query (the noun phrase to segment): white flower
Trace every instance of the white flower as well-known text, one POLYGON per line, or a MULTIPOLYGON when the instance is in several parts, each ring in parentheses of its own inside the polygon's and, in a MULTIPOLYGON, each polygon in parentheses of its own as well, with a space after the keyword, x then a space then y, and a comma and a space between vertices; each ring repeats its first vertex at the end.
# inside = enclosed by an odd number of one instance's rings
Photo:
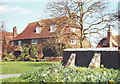
POLYGON ((41 76, 46 76, 48 74, 44 74, 41 76))
POLYGON ((47 73, 50 73, 50 71, 47 71, 47 73))
POLYGON ((55 73, 56 72, 59 70, 55 69, 55 73))

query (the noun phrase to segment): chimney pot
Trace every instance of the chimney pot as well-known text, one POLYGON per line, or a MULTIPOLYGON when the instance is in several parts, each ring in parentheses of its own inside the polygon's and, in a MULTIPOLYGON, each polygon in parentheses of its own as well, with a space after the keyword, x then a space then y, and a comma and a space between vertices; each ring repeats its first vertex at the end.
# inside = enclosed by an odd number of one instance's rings
POLYGON ((13 29, 13 37, 14 39, 17 35, 17 30, 16 25, 13 29))

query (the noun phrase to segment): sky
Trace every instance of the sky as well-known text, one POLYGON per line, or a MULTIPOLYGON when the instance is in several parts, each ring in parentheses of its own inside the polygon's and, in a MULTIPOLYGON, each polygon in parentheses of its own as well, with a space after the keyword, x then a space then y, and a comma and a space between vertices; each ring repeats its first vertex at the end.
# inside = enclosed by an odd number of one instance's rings
POLYGON ((2 3, 1 7, 0 5, 0 9, 2 16, 2 20, 5 24, 5 27, 7 31, 12 32, 12 29, 15 25, 17 28, 18 33, 22 32, 24 29, 28 24, 29 23, 30 23, 41 20, 42 19, 48 18, 47 15, 46 11, 44 10, 46 10, 46 6, 47 2, 4 2, 6 3, 2 3))
MULTIPOLYGON (((47 6, 48 2, 52 1, 50 0, 2 0, 1 4, 0 5, 0 15, 1 19, 4 23, 4 24, 6 31, 12 32, 13 31, 13 27, 16 26, 17 28, 18 33, 20 33, 25 29, 28 24, 29 23, 36 22, 34 21, 39 21, 43 19, 50 18, 49 15, 49 13, 46 6, 47 6)), ((113 5, 112 3, 109 7, 109 9, 110 9, 119 8, 117 7, 118 3, 117 1, 119 0, 117 0, 113 2, 115 3, 113 5)), ((118 31, 113 30, 113 34, 117 34, 116 32, 118 31)))

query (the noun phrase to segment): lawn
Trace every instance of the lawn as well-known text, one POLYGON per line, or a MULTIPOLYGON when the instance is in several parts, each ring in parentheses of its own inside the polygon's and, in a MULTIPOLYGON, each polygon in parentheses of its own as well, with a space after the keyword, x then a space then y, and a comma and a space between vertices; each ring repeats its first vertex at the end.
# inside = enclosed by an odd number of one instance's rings
POLYGON ((98 69, 100 68, 94 68, 92 69, 84 67, 65 67, 60 64, 61 63, 51 62, 3 62, 2 65, 3 65, 3 69, 1 70, 5 70, 1 73, 5 74, 9 74, 22 73, 20 77, 15 77, 7 78, 0 80, 0 81, 5 82, 37 82, 41 83, 46 82, 79 82, 77 83, 82 82, 93 82, 98 83, 96 82, 102 83, 109 84, 109 82, 111 83, 115 82, 120 83, 120 72, 119 68, 118 70, 102 68, 98 69), (10 69, 13 68, 15 69, 10 69))
POLYGON ((1 61, 0 66, 2 65, 2 67, 0 67, 0 70, 2 70, 1 74, 0 72, 0 76, 2 74, 15 74, 22 73, 35 69, 47 68, 53 66, 51 65, 57 63, 55 62, 2 62, 1 61), (1 68, 2 68, 3 69, 1 69, 1 68))

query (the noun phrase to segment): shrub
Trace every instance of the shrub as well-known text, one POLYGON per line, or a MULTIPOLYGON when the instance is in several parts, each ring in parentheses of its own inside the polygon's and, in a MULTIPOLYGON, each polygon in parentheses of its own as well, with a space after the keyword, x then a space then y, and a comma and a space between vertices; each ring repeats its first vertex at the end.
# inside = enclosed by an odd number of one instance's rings
POLYGON ((58 65, 59 66, 53 65, 53 67, 52 68, 42 69, 37 69, 23 74, 19 77, 23 79, 23 80, 27 80, 29 82, 105 82, 103 83, 107 82, 105 83, 112 82, 120 82, 120 73, 119 75, 120 71, 119 70, 109 69, 104 68, 98 69, 93 69, 82 67, 71 67, 65 68, 64 66, 58 65))
POLYGON ((3 61, 16 61, 16 58, 13 54, 9 53, 11 54, 5 53, 4 52, 5 55, 3 59, 3 61))
POLYGON ((37 58, 38 54, 37 50, 37 46, 35 45, 31 45, 29 50, 29 54, 31 58, 37 58))
POLYGON ((38 54, 37 51, 37 46, 34 45, 30 45, 24 44, 22 49, 20 57, 18 57, 18 60, 21 61, 30 61, 34 59, 32 58, 36 58, 38 54))
POLYGON ((43 51, 45 56, 50 57, 61 57, 62 55, 63 48, 64 50, 66 47, 66 45, 62 43, 58 43, 50 42, 44 42, 43 45, 43 51))

